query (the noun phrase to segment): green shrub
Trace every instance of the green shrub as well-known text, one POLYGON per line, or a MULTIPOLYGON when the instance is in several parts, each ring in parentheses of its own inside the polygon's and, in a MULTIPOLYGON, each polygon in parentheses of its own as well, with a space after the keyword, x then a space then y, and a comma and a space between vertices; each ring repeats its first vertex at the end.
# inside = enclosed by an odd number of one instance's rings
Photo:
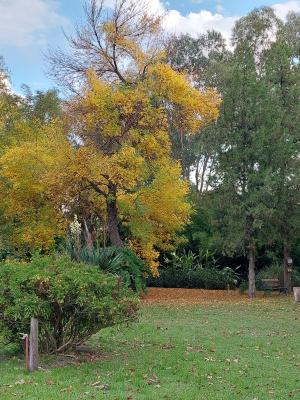
POLYGON ((248 291, 249 284, 248 281, 245 280, 241 281, 241 282, 239 286, 239 290, 241 294, 243 294, 247 291, 248 291))
POLYGON ((84 248, 79 251, 79 256, 80 260, 88 264, 96 265, 103 271, 119 276, 125 286, 131 288, 137 292, 140 293, 146 290, 146 277, 150 272, 145 263, 131 250, 125 247, 124 248, 109 247, 105 248, 91 248, 93 249, 84 248))
MULTIPOLYGON (((265 279, 277 279, 282 280, 283 268, 280 264, 276 263, 274 263, 269 266, 262 269, 256 274, 256 289, 259 290, 264 290, 264 286, 262 280, 265 279)), ((242 281, 239 287, 241 293, 247 292, 248 288, 248 281, 242 281)))
MULTIPOLYGON (((283 267, 280 263, 275 263, 271 265, 270 266, 263 269, 258 272, 256 278, 256 286, 258 290, 259 290, 263 289, 263 285, 262 280, 265 279, 279 279, 283 285, 283 267)), ((292 282, 292 286, 300 286, 300 274, 298 270, 294 269, 292 269, 292 274, 291 278, 292 282)))
POLYGON ((294 269, 292 271, 292 286, 299 287, 300 287, 300 274, 298 270, 294 269))
POLYGON ((225 268, 221 270, 216 267, 216 262, 211 254, 210 256, 208 250, 205 256, 200 253, 196 254, 191 251, 184 252, 180 254, 172 253, 164 259, 164 267, 159 270, 159 277, 149 277, 147 281, 148 286, 174 288, 189 288, 212 289, 221 289, 234 288, 236 284, 237 274, 230 268, 225 268))
POLYGON ((269 266, 262 269, 257 273, 256 277, 257 281, 264 279, 272 279, 272 278, 276 279, 280 279, 281 275, 283 272, 283 268, 280 264, 276 263, 274 263, 269 266))
POLYGON ((199 260, 199 256, 190 251, 186 252, 185 250, 182 254, 172 253, 167 257, 164 258, 164 264, 166 265, 167 269, 170 269, 174 271, 182 271, 193 270, 199 267, 200 267, 199 260))
POLYGON ((166 257, 164 259, 164 265, 169 269, 178 270, 182 271, 183 270, 192 270, 200 268, 212 268, 216 267, 216 261, 214 257, 214 253, 207 250, 205 251, 198 251, 198 253, 195 253, 190 250, 188 251, 184 250, 179 253, 171 253, 166 257))
POLYGON ((133 320, 136 314, 138 302, 136 296, 126 288, 119 287, 116 277, 101 272, 95 267, 73 262, 67 258, 41 257, 33 259, 31 263, 9 262, 0 265, 0 329, 8 342, 18 342, 18 332, 28 332, 31 317, 37 317, 39 321, 39 338, 41 351, 48 352, 64 351, 73 348, 87 340, 90 336, 103 328, 127 321, 133 320))
POLYGON ((223 271, 216 268, 203 268, 199 267, 195 269, 185 270, 179 270, 165 269, 159 271, 160 275, 156 278, 148 278, 148 286, 163 287, 188 288, 211 289, 227 289, 227 287, 234 288, 235 286, 235 281, 232 276, 223 272, 223 271))
MULTIPOLYGON (((275 263, 271 265, 260 270, 256 275, 256 289, 259 290, 264 290, 264 286, 262 280, 265 279, 279 279, 279 280, 283 286, 283 267, 280 263, 275 263)), ((292 286, 300 286, 300 274, 298 270, 294 269, 293 268, 291 277, 292 281, 292 286)), ((247 289, 248 291, 248 281, 242 281, 239 287, 241 293, 244 293, 247 289)))

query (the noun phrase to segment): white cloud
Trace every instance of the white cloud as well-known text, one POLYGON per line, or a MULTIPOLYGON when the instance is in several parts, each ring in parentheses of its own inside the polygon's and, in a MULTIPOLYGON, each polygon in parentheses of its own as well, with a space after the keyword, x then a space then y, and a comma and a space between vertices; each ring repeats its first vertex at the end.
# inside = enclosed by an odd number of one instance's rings
POLYGON ((300 12, 300 0, 293 0, 283 3, 278 3, 273 5, 272 7, 274 10, 277 16, 282 19, 286 19, 285 18, 289 11, 300 12))
MULTIPOLYGON (((235 23, 241 16, 227 16, 223 14, 224 9, 220 1, 216 5, 217 13, 205 10, 189 13, 185 15, 176 10, 170 9, 166 12, 166 16, 164 22, 164 26, 167 31, 173 33, 188 33, 194 37, 196 37, 200 34, 213 29, 222 33, 227 42, 229 43, 233 27, 235 23)), ((284 19, 289 11, 300 12, 300 0, 292 0, 285 2, 277 3, 272 6, 278 17, 284 19)), ((157 3, 160 3, 160 7, 164 8, 163 3, 158 0, 150 0, 157 8, 157 3)), ((201 0, 193 0, 194 2, 201 3, 201 0)))
MULTIPOLYGON (((49 32, 52 30, 57 32, 61 26, 65 26, 69 24, 67 18, 61 15, 58 8, 59 4, 59 0, 0 0, 0 45, 24 47, 36 43, 46 43, 49 36, 49 32)), ((235 22, 240 16, 224 16, 221 1, 217 1, 217 13, 205 10, 197 12, 192 12, 185 15, 174 9, 170 9, 168 1, 156 0, 145 0, 149 5, 149 11, 157 13, 165 13, 164 27, 168 32, 177 33, 188 33, 195 37, 200 33, 213 29, 220 31, 228 41, 235 22)), ((278 16, 284 19, 290 10, 300 12, 300 0, 288 0, 290 1, 273 4, 273 8, 278 16)), ((107 7, 112 6, 116 0, 104 0, 107 7)), ((193 2, 200 4, 203 0, 193 0, 193 2)))
POLYGON ((203 10, 197 13, 190 13, 184 16, 176 10, 170 10, 167 14, 164 22, 164 26, 167 31, 174 33, 188 33, 195 37, 199 34, 213 29, 218 31, 222 33, 225 39, 229 40, 233 26, 238 17, 228 17, 218 13, 213 14, 213 13, 209 11, 203 10))
MULTIPOLYGON (((154 0, 144 0, 148 6, 150 11, 159 14, 164 13, 165 17, 163 23, 164 28, 167 32, 179 34, 182 33, 188 33, 195 37, 202 33, 213 29, 221 32, 228 41, 230 37, 232 28, 238 17, 228 17, 221 14, 223 9, 220 2, 217 3, 217 7, 218 13, 214 13, 205 10, 195 13, 190 13, 186 15, 181 14, 180 12, 174 9, 170 9, 168 1, 154 0)), ((108 7, 112 7, 116 0, 104 0, 104 4, 108 7)), ((203 0, 192 0, 193 3, 201 4, 203 0)), ((135 1, 139 0, 132 0, 135 1)))
POLYGON ((22 47, 30 45, 34 42, 43 43, 47 43, 47 34, 49 34, 49 30, 53 28, 59 29, 59 27, 68 23, 66 18, 59 14, 57 1, 53 0, 0 0, 0 44, 2 45, 22 47))

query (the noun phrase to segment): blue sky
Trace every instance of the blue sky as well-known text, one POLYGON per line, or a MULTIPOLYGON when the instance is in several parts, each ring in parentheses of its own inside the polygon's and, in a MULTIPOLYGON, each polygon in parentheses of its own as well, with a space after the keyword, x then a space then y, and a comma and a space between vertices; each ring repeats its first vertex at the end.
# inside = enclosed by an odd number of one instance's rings
POLYGON ((223 7, 222 13, 226 15, 244 15, 255 7, 259 7, 263 5, 271 5, 275 3, 274 1, 266 0, 226 0, 222 1, 212 0, 188 0, 184 1, 180 0, 169 0, 170 8, 179 10, 181 13, 185 14, 191 12, 198 12, 203 9, 208 10, 212 12, 217 12, 222 10, 218 6, 223 7))
MULTIPOLYGON (((43 55, 49 47, 65 46, 65 42, 62 29, 70 33, 75 23, 80 21, 83 17, 81 0, 0 0, 0 55, 4 56, 7 66, 10 71, 13 86, 16 91, 20 91, 22 83, 29 85, 33 90, 44 90, 55 85, 47 78, 45 61, 43 55)), ((274 7, 277 14, 283 18, 289 10, 300 12, 300 0, 281 1, 277 0, 170 0, 149 0, 155 8, 167 10, 167 15, 165 23, 165 29, 171 32, 186 32, 195 36, 208 29, 215 29, 221 31, 225 37, 229 40, 231 29, 237 18, 246 14, 254 8, 265 5, 274 7)), ((114 0, 105 0, 109 4, 114 0)))

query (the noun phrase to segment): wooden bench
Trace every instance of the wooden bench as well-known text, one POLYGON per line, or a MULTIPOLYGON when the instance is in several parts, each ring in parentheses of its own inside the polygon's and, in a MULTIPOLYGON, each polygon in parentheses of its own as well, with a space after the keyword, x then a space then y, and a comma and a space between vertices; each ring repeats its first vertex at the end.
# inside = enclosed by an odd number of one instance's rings
POLYGON ((281 286, 280 283, 279 279, 262 279, 264 294, 269 293, 270 293, 273 291, 278 291, 280 295, 280 293, 288 294, 288 288, 281 286))

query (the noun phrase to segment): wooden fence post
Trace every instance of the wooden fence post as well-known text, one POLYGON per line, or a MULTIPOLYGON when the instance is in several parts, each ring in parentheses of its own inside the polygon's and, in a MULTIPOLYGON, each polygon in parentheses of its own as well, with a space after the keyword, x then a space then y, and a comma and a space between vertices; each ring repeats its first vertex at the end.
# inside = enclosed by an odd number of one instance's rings
POLYGON ((36 318, 31 318, 30 331, 30 341, 29 346, 30 344, 29 359, 29 369, 30 371, 34 371, 38 369, 38 319, 36 318))
POLYGON ((300 287, 294 287, 293 290, 294 294, 295 302, 300 303, 300 287))

